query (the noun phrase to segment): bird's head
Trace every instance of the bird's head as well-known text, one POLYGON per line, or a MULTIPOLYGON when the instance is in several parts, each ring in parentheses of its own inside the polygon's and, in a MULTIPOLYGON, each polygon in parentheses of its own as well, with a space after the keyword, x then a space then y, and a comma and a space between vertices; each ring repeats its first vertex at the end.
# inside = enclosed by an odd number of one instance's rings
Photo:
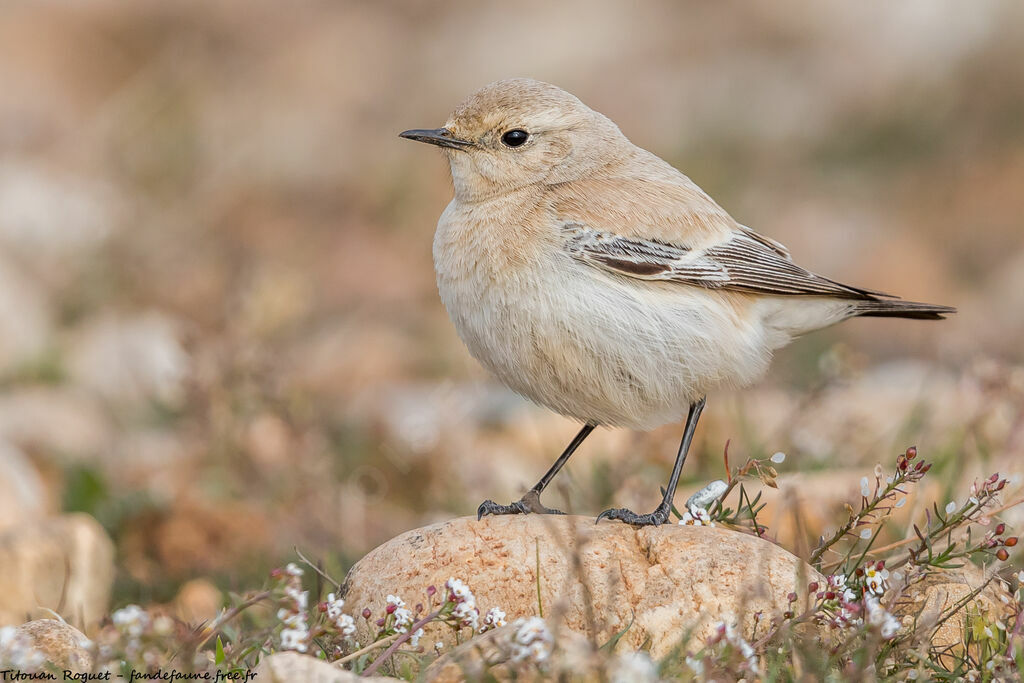
POLYGON ((466 201, 479 201, 538 183, 551 184, 581 179, 627 155, 630 145, 614 123, 585 105, 576 97, 552 85, 529 79, 517 78, 498 81, 482 88, 457 107, 442 128, 409 130, 401 133, 401 137, 437 145, 445 150, 449 159, 457 198, 466 201))

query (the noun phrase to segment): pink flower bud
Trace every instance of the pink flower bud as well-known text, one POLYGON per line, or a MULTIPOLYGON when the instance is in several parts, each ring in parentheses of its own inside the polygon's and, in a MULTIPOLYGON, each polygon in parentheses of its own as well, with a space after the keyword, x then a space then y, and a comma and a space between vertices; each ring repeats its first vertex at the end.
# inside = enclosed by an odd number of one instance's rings
POLYGON ((371 610, 368 608, 364 608, 362 611, 362 615, 365 619, 369 620, 372 614, 371 610))

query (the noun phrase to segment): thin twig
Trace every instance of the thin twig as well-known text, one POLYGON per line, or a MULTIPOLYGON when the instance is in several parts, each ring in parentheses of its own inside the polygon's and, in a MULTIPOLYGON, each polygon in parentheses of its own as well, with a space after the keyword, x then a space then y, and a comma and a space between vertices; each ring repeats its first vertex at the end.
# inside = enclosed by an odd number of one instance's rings
POLYGON ((403 634, 397 633, 376 641, 346 656, 332 662, 337 665, 343 664, 355 659, 364 654, 378 648, 382 647, 391 643, 403 634))
POLYGON ((268 590, 256 594, 237 606, 226 612, 220 617, 214 620, 206 629, 207 633, 195 646, 195 650, 197 651, 208 642, 210 638, 220 631, 221 627, 229 621, 236 617, 245 610, 262 601, 271 597, 272 592, 268 590))
MULTIPOLYGON (((916 536, 914 536, 874 549, 867 554, 871 555, 879 555, 913 542, 918 540, 916 536)), ((987 516, 991 516, 996 515, 1018 505, 1024 503, 1024 496, 1013 502, 989 512, 987 516)))
POLYGON ((383 663, 390 656, 403 644, 409 640, 418 630, 435 618, 440 615, 441 610, 437 610, 420 619, 409 627, 407 631, 391 644, 391 646, 374 661, 361 675, 365 677, 372 675, 383 663))
POLYGON ((300 559, 324 579, 334 586, 337 591, 342 585, 328 575, 318 566, 313 564, 296 546, 293 549, 300 559))

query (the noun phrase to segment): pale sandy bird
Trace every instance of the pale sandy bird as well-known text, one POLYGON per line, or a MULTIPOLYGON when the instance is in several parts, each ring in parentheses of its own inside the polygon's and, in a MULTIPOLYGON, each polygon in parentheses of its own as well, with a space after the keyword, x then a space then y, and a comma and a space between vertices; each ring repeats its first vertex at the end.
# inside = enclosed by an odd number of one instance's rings
POLYGON ((522 499, 507 506, 485 500, 477 514, 556 513, 540 504, 540 494, 595 426, 615 426, 646 430, 687 417, 681 444, 662 503, 649 515, 616 508, 599 515, 642 526, 666 523, 678 480, 707 392, 717 387, 744 387, 764 375, 773 352, 799 335, 860 315, 940 320, 950 307, 908 302, 871 290, 841 284, 796 266, 784 246, 736 222, 691 180, 657 156, 632 144, 612 121, 556 86, 528 79, 508 79, 484 87, 457 108, 441 129, 404 131, 400 136, 442 147, 450 164, 455 196, 440 218, 432 247, 439 293, 470 353, 511 389, 585 425, 541 480, 522 499))

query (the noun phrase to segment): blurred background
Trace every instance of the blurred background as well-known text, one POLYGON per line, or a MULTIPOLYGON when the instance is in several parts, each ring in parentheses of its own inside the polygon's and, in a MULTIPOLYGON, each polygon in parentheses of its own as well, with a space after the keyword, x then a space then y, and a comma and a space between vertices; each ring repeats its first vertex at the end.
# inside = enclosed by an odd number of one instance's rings
MULTIPOLYGON (((863 319, 812 335, 780 353, 768 379, 746 392, 712 394, 683 480, 689 490, 724 474, 721 455, 728 439, 732 461, 786 452, 779 482, 823 518, 877 464, 914 443, 937 464, 940 497, 989 470, 1020 468, 1024 436, 1024 5, 1012 0, 869 2, 471 2, 100 2, 5 2, 0 8, 0 530, 79 510, 97 518, 116 543, 114 603, 171 601, 187 581, 229 590, 251 587, 298 548, 340 574, 362 553, 404 529, 474 511, 481 499, 512 500, 537 479, 578 428, 497 386, 464 350, 436 294, 431 261, 433 228, 452 191, 441 153, 397 138, 401 129, 440 126, 457 103, 487 82, 518 74, 553 82, 615 120, 629 138, 681 168, 738 220, 789 245, 797 262, 835 279, 961 309, 944 323, 863 319)), ((648 434, 603 430, 590 437, 546 503, 591 515, 612 504, 652 509, 668 472, 681 427, 669 426, 648 434)))

